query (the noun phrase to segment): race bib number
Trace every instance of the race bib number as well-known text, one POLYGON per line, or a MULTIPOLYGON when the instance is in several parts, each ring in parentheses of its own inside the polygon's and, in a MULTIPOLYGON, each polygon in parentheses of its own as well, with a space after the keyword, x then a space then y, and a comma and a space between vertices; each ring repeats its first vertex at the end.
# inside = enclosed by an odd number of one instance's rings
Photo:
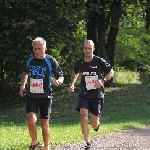
POLYGON ((33 93, 44 93, 43 84, 43 79, 36 79, 30 78, 30 92, 33 93))
POLYGON ((94 86, 98 79, 98 75, 94 76, 85 76, 85 78, 86 86, 87 90, 96 89, 96 87, 94 87, 94 86))

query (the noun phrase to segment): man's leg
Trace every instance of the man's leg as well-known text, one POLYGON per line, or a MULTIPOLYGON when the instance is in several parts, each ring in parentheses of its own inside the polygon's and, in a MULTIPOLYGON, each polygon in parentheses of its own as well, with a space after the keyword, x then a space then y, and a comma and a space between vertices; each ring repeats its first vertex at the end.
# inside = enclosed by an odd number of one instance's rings
POLYGON ((50 98, 46 99, 43 99, 42 106, 39 107, 41 116, 40 122, 41 124, 42 133, 44 145, 44 148, 47 148, 49 150, 50 136, 50 130, 49 125, 50 117, 51 109, 52 99, 48 99, 50 98))
POLYGON ((93 129, 97 132, 99 130, 100 124, 100 117, 102 112, 103 106, 103 98, 99 98, 101 99, 97 99, 97 102, 95 99, 92 104, 89 105, 89 110, 91 113, 91 125, 93 129))
POLYGON ((86 142, 86 143, 90 142, 89 132, 88 125, 88 110, 84 108, 80 108, 81 125, 82 131, 82 132, 84 136, 84 138, 86 142))
POLYGON ((49 146, 50 136, 50 132, 49 123, 49 119, 41 119, 41 123, 42 133, 43 137, 44 147, 48 147, 49 146))
POLYGON ((100 126, 99 116, 94 116, 96 115, 91 114, 91 125, 93 129, 97 132, 100 126))
POLYGON ((37 128, 36 127, 37 117, 36 113, 30 112, 31 113, 27 113, 27 117, 28 127, 31 139, 32 139, 32 142, 35 142, 37 139, 37 128))

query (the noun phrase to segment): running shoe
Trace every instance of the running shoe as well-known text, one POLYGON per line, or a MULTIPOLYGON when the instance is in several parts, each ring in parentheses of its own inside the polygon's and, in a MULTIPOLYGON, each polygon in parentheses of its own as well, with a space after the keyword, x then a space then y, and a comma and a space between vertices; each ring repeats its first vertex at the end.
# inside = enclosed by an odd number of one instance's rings
POLYGON ((35 150, 40 147, 39 141, 38 144, 36 144, 32 142, 30 146, 29 150, 35 150))
POLYGON ((41 150, 50 150, 50 146, 49 147, 45 147, 41 150))
POLYGON ((100 124, 99 124, 96 129, 93 129, 97 132, 99 130, 100 126, 100 124))
POLYGON ((85 146, 85 150, 92 150, 91 145, 92 144, 88 144, 85 146))

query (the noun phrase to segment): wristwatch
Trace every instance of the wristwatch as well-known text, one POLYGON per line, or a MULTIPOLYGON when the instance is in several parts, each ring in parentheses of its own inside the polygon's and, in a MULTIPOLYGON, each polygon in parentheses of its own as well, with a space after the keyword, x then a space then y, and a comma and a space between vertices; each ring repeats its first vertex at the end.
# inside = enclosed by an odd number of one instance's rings
POLYGON ((104 76, 103 81, 106 82, 106 78, 104 76))
POLYGON ((24 86, 20 86, 20 89, 24 89, 26 87, 24 86))
POLYGON ((57 81, 60 86, 61 84, 61 83, 58 79, 57 81))

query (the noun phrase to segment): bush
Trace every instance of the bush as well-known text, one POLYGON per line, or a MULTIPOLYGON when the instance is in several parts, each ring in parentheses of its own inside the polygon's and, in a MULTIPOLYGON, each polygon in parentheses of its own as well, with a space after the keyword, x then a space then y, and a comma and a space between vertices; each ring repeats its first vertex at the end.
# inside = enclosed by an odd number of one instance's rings
POLYGON ((113 83, 118 84, 140 84, 141 83, 140 80, 140 74, 137 72, 135 72, 124 70, 125 71, 115 72, 115 74, 113 78, 113 83))

